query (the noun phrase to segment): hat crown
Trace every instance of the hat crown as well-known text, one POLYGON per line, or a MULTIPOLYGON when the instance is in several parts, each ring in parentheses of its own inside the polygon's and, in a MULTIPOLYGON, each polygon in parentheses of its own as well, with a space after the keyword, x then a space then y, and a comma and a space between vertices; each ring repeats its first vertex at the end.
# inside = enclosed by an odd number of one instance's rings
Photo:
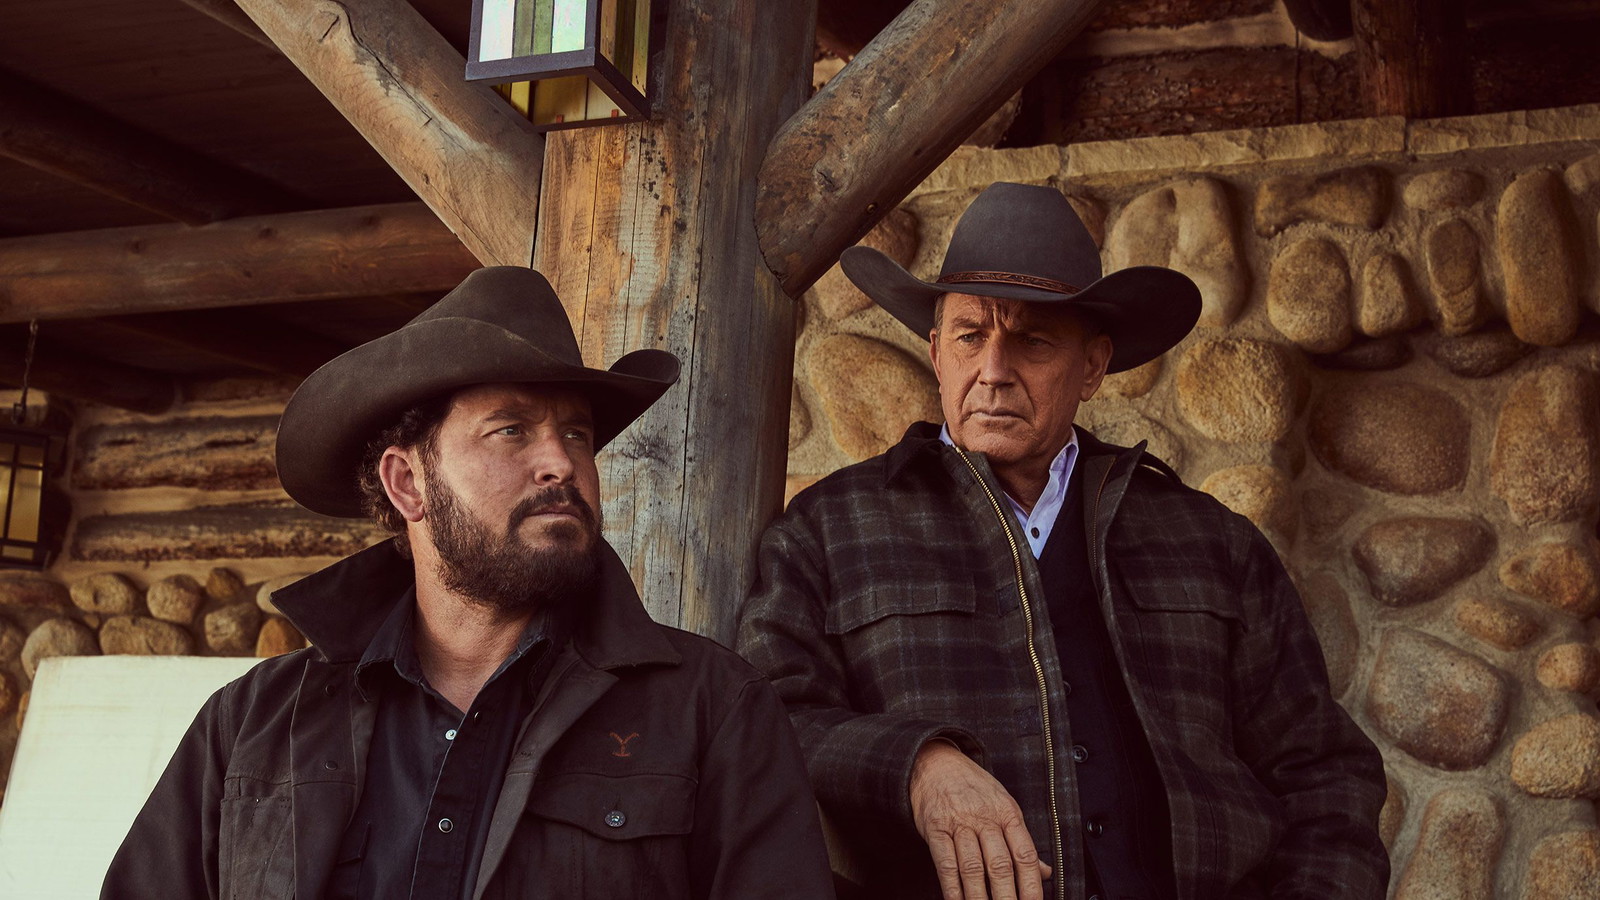
POLYGON ((533 269, 514 266, 498 266, 476 269, 455 288, 412 320, 406 327, 444 318, 459 318, 479 321, 500 327, 526 340, 554 358, 572 365, 582 366, 581 352, 565 309, 545 276, 533 269))
POLYGON ((1045 186, 998 182, 985 189, 967 208, 954 229, 941 272, 941 278, 967 272, 999 272, 1026 275, 1063 283, 1077 289, 1083 289, 1102 278, 1100 255, 1095 242, 1066 197, 1056 189, 1045 186))

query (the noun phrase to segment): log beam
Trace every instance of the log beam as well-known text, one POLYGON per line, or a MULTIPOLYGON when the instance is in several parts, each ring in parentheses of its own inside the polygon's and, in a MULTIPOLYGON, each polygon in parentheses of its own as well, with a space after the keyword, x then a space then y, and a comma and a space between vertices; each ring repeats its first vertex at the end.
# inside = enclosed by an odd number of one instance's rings
POLYGON ((406 203, 237 219, 196 228, 165 225, 22 237, 0 241, 0 322, 204 309, 450 289, 477 265, 471 255, 422 203, 406 203))
POLYGON ((239 216, 292 210, 315 204, 267 180, 110 117, 66 95, 0 69, 0 154, 182 223, 197 225, 239 216))
POLYGON ((258 320, 238 311, 222 310, 198 310, 177 316, 113 316, 96 319, 96 324, 109 327, 137 338, 152 339, 216 358, 221 361, 267 373, 303 378, 350 347, 342 343, 280 325, 264 318, 258 320))
POLYGON ((1352 13, 1360 77, 1369 115, 1429 118, 1471 113, 1471 87, 1466 56, 1467 38, 1464 6, 1454 0, 1353 0, 1352 13))
POLYGON ((529 123, 488 86, 464 81, 465 59, 405 0, 239 0, 239 6, 319 89, 484 265, 528 265, 531 260, 543 142, 529 123))
POLYGON ((762 263, 755 230, 756 175, 771 135, 809 92, 815 0, 760 4, 739 0, 677 0, 663 4, 662 51, 651 59, 653 120, 643 123, 554 132, 548 135, 535 266, 550 276, 575 323, 586 360, 600 366, 641 347, 661 347, 677 354, 685 366, 679 383, 601 455, 607 536, 627 563, 654 618, 729 642, 739 601, 752 582, 755 546, 764 525, 780 511, 787 453, 787 421, 793 362, 794 306, 762 263))
POLYGON ((959 0, 915 0, 784 126, 774 139, 761 170, 756 215, 763 256, 790 296, 797 297, 902 199, 1090 21, 1101 0, 994 0, 977 4, 959 0))
MULTIPOLYGON (((168 410, 179 396, 176 381, 168 376, 55 348, 48 340, 40 338, 28 377, 31 388, 80 401, 97 403, 147 414, 157 414, 168 410)), ((13 330, 4 348, 0 348, 0 382, 14 388, 22 385, 25 366, 26 334, 13 330)))

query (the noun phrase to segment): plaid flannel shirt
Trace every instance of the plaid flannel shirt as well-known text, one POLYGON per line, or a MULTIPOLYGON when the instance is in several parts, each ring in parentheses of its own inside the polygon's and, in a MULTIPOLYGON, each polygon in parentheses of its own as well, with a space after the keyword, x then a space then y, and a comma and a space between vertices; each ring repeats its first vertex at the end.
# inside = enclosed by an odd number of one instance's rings
MULTIPOLYGON (((872 897, 938 897, 931 860, 912 823, 908 789, 914 753, 931 737, 949 738, 996 776, 1018 802, 1040 853, 1058 872, 1050 894, 1075 898, 1083 895, 1083 850, 1063 684, 1037 569, 982 454, 964 454, 937 441, 937 426, 919 422, 888 453, 836 472, 797 496, 762 537, 756 583, 741 612, 737 649, 769 677, 789 708, 820 804, 872 897)), ((1115 650, 1162 777, 1169 805, 1178 898, 1383 898, 1390 867, 1375 824, 1387 791, 1379 752, 1331 696, 1323 659, 1295 589, 1268 542, 1249 522, 1182 482, 1153 456, 1101 443, 1080 429, 1090 563, 1115 650)))

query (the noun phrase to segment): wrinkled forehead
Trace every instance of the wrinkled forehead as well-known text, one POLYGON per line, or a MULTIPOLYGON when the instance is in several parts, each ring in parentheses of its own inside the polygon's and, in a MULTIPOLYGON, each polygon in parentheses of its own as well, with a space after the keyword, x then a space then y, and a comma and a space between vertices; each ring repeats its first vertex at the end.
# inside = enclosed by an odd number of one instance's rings
POLYGON ((512 416, 526 420, 537 421, 549 418, 586 424, 592 422, 591 402, 587 394, 570 385, 539 383, 494 383, 474 385, 460 389, 450 398, 450 418, 479 419, 500 416, 512 416))

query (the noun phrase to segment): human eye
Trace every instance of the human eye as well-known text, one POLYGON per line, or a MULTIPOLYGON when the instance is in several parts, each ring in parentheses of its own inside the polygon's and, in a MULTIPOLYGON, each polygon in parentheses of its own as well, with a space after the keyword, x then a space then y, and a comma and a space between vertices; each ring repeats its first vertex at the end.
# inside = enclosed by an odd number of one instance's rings
POLYGON ((494 430, 492 434, 509 437, 516 437, 520 436, 524 433, 522 426, 515 424, 501 426, 494 430))

